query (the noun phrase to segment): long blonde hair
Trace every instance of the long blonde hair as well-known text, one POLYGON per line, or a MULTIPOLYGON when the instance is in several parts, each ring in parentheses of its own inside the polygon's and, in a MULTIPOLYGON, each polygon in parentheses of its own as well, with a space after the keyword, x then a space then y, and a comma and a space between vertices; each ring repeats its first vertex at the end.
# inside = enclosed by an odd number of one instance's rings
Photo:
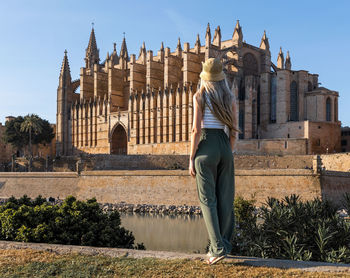
POLYGON ((240 132, 237 126, 237 116, 234 112, 232 108, 232 102, 236 101, 234 95, 230 90, 228 85, 226 79, 219 81, 206 81, 202 79, 200 84, 199 93, 199 101, 201 108, 203 114, 204 112, 205 103, 206 103, 204 94, 206 93, 210 101, 212 108, 212 112, 216 118, 228 127, 232 136, 236 137, 236 132, 240 132))

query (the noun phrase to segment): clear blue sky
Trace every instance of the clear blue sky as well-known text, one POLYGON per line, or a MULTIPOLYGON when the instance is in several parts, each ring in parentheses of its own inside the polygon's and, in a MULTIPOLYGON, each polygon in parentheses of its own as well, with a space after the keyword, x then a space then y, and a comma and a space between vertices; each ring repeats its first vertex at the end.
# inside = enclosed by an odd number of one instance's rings
POLYGON ((326 87, 339 92, 339 118, 344 125, 350 125, 350 69, 350 1, 342 0, 332 1, 266 1, 181 1, 131 1, 104 0, 100 1, 80 0, 20 0, 12 1, 0 0, 0 123, 8 115, 24 115, 30 113, 35 113, 53 123, 56 122, 56 97, 59 73, 65 48, 67 50, 73 79, 79 78, 80 67, 84 66, 84 57, 91 29, 91 22, 95 22, 95 30, 101 61, 105 58, 107 51, 112 52, 113 42, 117 43, 118 51, 125 31, 129 54, 133 53, 138 54, 141 45, 144 40, 147 48, 157 52, 162 41, 174 51, 179 36, 182 42, 189 42, 192 48, 198 32, 203 43, 207 23, 211 23, 212 33, 217 25, 221 26, 223 40, 231 38, 236 19, 240 19, 245 42, 258 46, 264 30, 266 29, 270 44, 274 63, 281 45, 284 52, 290 51, 293 70, 303 69, 319 74, 319 82, 326 87))

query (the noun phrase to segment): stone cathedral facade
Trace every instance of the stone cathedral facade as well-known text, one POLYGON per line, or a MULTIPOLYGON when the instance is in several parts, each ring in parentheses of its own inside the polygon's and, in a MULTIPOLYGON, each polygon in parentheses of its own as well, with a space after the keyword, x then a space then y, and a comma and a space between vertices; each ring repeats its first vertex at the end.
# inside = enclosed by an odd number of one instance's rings
POLYGON ((276 64, 272 62, 268 37, 264 31, 259 47, 251 45, 243 41, 243 32, 238 20, 231 38, 222 41, 220 26, 215 29, 213 36, 209 24, 206 29, 205 42, 202 44, 198 35, 193 47, 188 43, 181 44, 180 39, 174 52, 162 45, 157 53, 147 49, 144 42, 138 56, 132 53, 129 57, 125 37, 118 55, 115 43, 111 54, 107 53, 105 60, 101 61, 94 30, 92 29, 85 57, 85 66, 81 68, 79 80, 72 80, 66 51, 62 63, 57 94, 57 118, 56 149, 57 155, 72 155, 80 153, 129 154, 190 154, 190 135, 193 118, 192 98, 197 89, 203 61, 211 57, 221 57, 229 85, 237 100, 237 117, 241 132, 236 145, 237 153, 256 154, 305 154, 335 152, 340 152, 340 122, 338 118, 338 92, 319 86, 317 74, 312 74, 305 70, 293 70, 289 51, 285 58, 281 47, 276 64))

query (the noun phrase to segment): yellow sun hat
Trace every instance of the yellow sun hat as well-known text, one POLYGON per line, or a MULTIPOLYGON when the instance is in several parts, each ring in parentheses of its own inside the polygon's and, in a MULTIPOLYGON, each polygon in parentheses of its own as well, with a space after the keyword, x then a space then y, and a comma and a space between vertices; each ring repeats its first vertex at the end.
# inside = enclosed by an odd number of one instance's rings
POLYGON ((225 75, 223 71, 223 66, 221 62, 218 58, 209 58, 203 63, 202 61, 202 71, 200 74, 200 78, 206 81, 219 81, 225 79, 225 75))

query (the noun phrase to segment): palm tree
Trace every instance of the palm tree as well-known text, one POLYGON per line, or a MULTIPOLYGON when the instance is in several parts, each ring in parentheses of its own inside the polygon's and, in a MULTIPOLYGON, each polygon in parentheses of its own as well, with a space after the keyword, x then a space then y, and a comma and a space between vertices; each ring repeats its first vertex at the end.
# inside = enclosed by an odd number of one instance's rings
POLYGON ((24 117, 24 120, 21 125, 20 131, 23 132, 28 132, 29 134, 29 144, 30 160, 32 157, 32 134, 36 134, 35 135, 41 132, 42 132, 42 127, 40 119, 37 115, 33 114, 29 115, 28 113, 28 115, 24 117))

